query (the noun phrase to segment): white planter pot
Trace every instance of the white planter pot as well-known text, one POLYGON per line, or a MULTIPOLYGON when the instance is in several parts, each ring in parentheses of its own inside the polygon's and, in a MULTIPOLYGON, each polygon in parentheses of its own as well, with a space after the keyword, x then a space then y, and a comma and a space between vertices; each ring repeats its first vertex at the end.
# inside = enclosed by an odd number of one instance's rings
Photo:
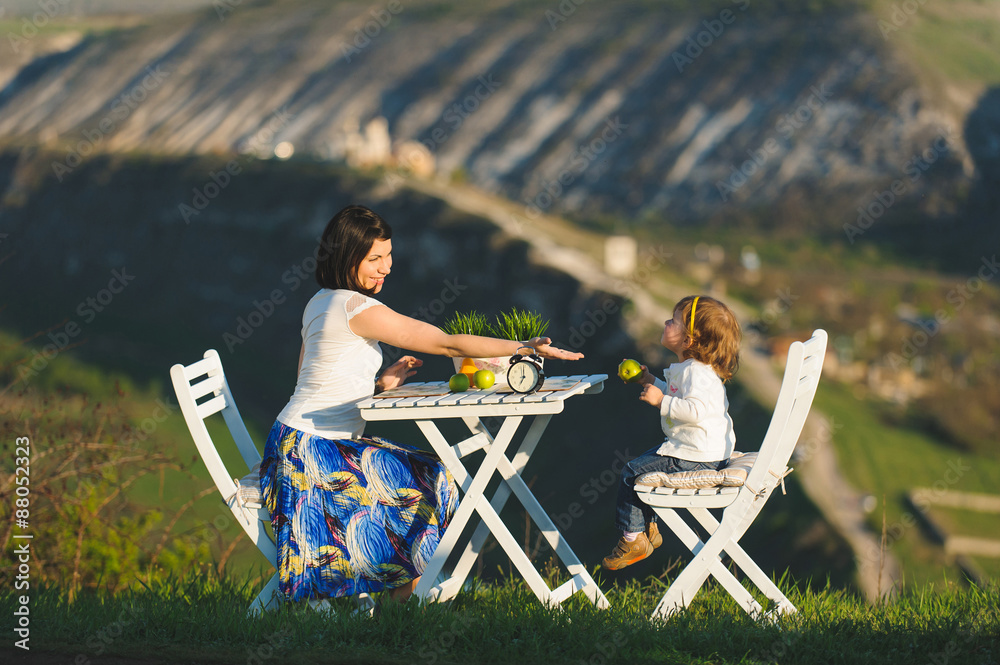
MULTIPOLYGON (((479 358, 472 358, 477 370, 486 369, 492 371, 495 376, 496 384, 501 385, 507 385, 507 372, 510 366, 510 360, 511 356, 499 356, 501 357, 479 358)), ((453 357, 453 362, 456 374, 461 368, 462 364, 465 359, 464 357, 453 357)), ((544 368, 544 358, 542 361, 544 368)))
MULTIPOLYGON (((507 385, 507 371, 510 365, 510 356, 502 356, 500 357, 478 358, 472 358, 477 370, 487 369, 493 372, 495 376, 496 384, 503 385, 507 385)), ((462 364, 465 359, 464 357, 453 357, 453 361, 456 374, 461 368, 462 364)))

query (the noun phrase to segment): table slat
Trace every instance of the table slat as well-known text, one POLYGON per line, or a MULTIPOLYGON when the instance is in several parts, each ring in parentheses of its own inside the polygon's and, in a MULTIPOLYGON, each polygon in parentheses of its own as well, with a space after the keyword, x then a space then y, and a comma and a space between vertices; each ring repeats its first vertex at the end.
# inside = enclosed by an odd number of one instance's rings
POLYGON ((503 393, 495 390, 483 391, 478 390, 441 395, 363 400, 359 405, 362 417, 368 420, 395 420, 481 416, 528 415, 562 412, 563 402, 570 397, 587 392, 601 392, 607 374, 581 375, 550 377, 554 379, 574 379, 578 384, 569 390, 546 391, 525 395, 517 393, 503 393))

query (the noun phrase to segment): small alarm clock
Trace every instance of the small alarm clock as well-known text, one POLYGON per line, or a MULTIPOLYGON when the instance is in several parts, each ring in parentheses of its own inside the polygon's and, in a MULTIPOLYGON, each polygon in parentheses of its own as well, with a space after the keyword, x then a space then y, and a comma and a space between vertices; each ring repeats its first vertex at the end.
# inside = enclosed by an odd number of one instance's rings
POLYGON ((510 366, 507 372, 508 385, 517 393, 526 394, 537 391, 542 386, 545 377, 542 367, 542 358, 534 352, 534 348, 529 346, 521 346, 510 359, 510 366), (530 350, 531 354, 521 354, 520 350, 525 348, 530 350))

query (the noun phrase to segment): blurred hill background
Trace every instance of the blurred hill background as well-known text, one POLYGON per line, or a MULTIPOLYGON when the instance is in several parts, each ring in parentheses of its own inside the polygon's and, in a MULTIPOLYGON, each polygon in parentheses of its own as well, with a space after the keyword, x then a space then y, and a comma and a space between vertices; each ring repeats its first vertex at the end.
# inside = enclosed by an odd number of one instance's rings
MULTIPOLYGON (((696 2, 335 2, 222 0, 178 3, 5 1, 0 21, 0 237, 5 431, 29 427, 42 445, 106 439, 140 429, 168 391, 166 369, 224 341, 276 289, 285 298, 249 337, 222 354, 235 392, 259 442, 292 388, 300 314, 313 288, 297 276, 327 218, 348 202, 368 203, 393 223, 401 246, 385 301, 406 314, 428 305, 456 280, 466 287, 455 307, 495 311, 513 304, 543 310, 563 344, 611 297, 617 313, 580 343, 589 371, 609 372, 625 354, 669 363, 629 304, 551 267, 503 228, 449 205, 448 191, 486 195, 522 233, 544 232, 601 260, 604 236, 624 233, 640 241, 639 270, 622 279, 670 306, 667 286, 714 293, 748 306, 748 344, 774 354, 818 326, 830 330, 833 347, 816 407, 833 418, 832 438, 844 473, 865 496, 872 531, 889 526, 888 548, 912 580, 1000 574, 996 557, 949 550, 939 531, 997 537, 997 515, 941 508, 931 517, 912 507, 908 493, 921 486, 976 493, 993 492, 1000 478, 996 439, 1000 417, 1000 292, 996 289, 1000 159, 1000 2, 964 0, 919 3, 848 0, 696 2), (83 416, 73 428, 56 427, 48 400, 57 395, 83 416), (94 416, 93 399, 117 404, 115 417, 94 416)), ((126 556, 108 546, 92 560, 118 560, 120 576, 164 560, 152 556, 174 511, 208 485, 175 412, 141 443, 172 458, 141 463, 170 464, 103 506, 108 530, 143 532, 144 546, 126 556)), ((560 472, 555 447, 537 460, 543 505, 557 513, 627 447, 634 456, 657 431, 625 388, 608 385, 598 425, 586 403, 558 446, 596 452, 560 472)), ((764 559, 820 583, 851 584, 856 556, 794 485, 790 511, 747 535, 764 559)), ((606 530, 574 523, 567 535, 590 564, 612 537, 609 511, 590 509, 606 530)), ((98 487, 68 486, 80 500, 79 529, 97 528, 95 498, 124 482, 97 461, 98 487)), ((227 541, 201 535, 174 542, 172 566, 215 560, 227 541)), ((743 441, 757 441, 768 413, 736 385, 732 403, 743 441)), ((219 512, 208 495, 170 529, 199 535, 219 512)), ((444 377, 450 366, 442 360, 424 370, 444 377)), ((412 441, 416 429, 386 432, 412 441)))

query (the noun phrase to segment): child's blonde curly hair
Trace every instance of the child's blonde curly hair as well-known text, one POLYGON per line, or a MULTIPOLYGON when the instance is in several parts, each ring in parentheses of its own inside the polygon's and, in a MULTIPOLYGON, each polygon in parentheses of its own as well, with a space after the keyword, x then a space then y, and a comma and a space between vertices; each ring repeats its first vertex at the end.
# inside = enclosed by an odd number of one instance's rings
POLYGON ((718 376, 726 383, 739 369, 739 353, 742 336, 741 328, 732 310, 721 302, 708 296, 687 296, 680 300, 674 308, 674 313, 680 313, 687 334, 691 341, 685 352, 686 358, 693 358, 711 366, 718 376))

